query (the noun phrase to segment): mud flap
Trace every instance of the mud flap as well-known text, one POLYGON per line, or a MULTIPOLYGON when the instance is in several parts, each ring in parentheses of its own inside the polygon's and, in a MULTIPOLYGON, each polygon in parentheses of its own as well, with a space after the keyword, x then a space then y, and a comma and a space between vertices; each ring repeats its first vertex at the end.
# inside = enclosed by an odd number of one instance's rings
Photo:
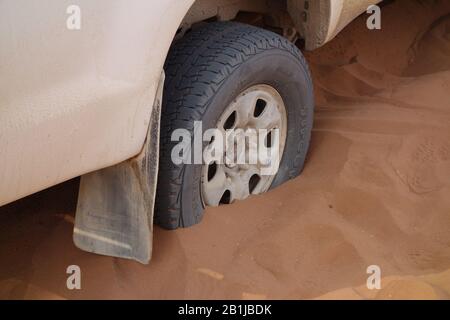
POLYGON ((158 171, 159 151, 159 128, 163 85, 164 85, 164 72, 161 77, 151 116, 148 132, 144 148, 138 156, 115 166, 100 170, 81 177, 73 238, 76 246, 85 251, 105 255, 123 258, 132 259, 145 264, 149 263, 152 253, 153 215, 158 171))

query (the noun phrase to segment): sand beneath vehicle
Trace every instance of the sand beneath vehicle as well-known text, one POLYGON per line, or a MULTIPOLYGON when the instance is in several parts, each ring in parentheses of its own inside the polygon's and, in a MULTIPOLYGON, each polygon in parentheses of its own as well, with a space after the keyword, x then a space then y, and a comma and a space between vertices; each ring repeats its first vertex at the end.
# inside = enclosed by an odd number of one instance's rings
POLYGON ((307 55, 315 81, 317 104, 312 144, 303 175, 268 194, 228 206, 208 209, 201 224, 190 229, 169 232, 156 228, 154 239, 154 259, 148 267, 129 261, 86 253, 75 248, 71 239, 78 181, 74 180, 4 207, 0 209, 0 298, 89 298, 274 299, 334 298, 345 299, 378 298, 450 298, 450 15, 450 1, 399 1, 384 6, 382 13, 382 30, 370 31, 365 28, 365 16, 358 18, 327 46, 307 55), (66 267, 77 264, 82 269, 82 290, 69 291, 66 287, 66 267), (371 265, 379 265, 382 273, 382 290, 368 290, 365 285, 368 275, 365 270, 371 265))

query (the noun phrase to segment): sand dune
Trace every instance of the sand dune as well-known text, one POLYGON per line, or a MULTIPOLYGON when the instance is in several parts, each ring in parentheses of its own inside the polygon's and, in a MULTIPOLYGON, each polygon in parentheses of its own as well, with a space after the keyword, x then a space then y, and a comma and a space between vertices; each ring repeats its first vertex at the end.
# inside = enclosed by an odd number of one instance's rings
POLYGON ((157 228, 155 232, 155 256, 149 267, 123 260, 97 256, 79 251, 72 244, 71 235, 77 185, 75 180, 0 209, 0 298, 175 298, 300 299, 304 298, 341 299, 450 298, 450 15, 450 1, 400 1, 383 7, 382 31, 366 30, 364 17, 359 18, 327 46, 307 55, 315 81, 317 100, 316 118, 311 149, 303 175, 266 195, 231 205, 207 210, 203 223, 191 229, 168 232, 157 228), (82 290, 74 292, 65 288, 66 266, 78 264, 82 270, 82 290), (368 265, 379 265, 382 271, 382 290, 369 291, 365 286, 368 265))

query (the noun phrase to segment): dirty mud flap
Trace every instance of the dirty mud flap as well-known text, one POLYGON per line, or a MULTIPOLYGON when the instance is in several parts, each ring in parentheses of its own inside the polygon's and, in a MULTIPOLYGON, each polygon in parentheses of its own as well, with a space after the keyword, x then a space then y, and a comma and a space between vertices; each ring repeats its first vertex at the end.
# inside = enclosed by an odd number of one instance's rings
POLYGON ((145 264, 150 261, 152 252, 153 216, 158 169, 159 147, 159 129, 162 93, 164 78, 164 73, 160 80, 159 86, 152 112, 146 141, 142 152, 136 157, 120 164, 82 176, 80 185, 73 238, 75 245, 81 249, 93 253, 135 260, 145 264))

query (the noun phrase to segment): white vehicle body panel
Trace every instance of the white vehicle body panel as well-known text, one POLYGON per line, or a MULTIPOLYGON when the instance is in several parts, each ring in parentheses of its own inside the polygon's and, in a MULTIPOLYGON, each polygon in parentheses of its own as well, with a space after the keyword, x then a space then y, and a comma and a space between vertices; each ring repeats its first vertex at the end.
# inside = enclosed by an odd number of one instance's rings
POLYGON ((119 163, 138 154, 143 146, 156 90, 167 52, 180 22, 194 0, 169 0, 159 1, 137 0, 76 0, 81 10, 81 30, 70 30, 66 29, 67 8, 74 1, 48 0, 1 0, 0 5, 0 205, 4 204, 80 175, 119 163))
POLYGON ((330 0, 330 14, 329 25, 327 35, 325 42, 329 42, 353 20, 363 12, 365 12, 369 6, 376 4, 381 2, 381 0, 330 0))

